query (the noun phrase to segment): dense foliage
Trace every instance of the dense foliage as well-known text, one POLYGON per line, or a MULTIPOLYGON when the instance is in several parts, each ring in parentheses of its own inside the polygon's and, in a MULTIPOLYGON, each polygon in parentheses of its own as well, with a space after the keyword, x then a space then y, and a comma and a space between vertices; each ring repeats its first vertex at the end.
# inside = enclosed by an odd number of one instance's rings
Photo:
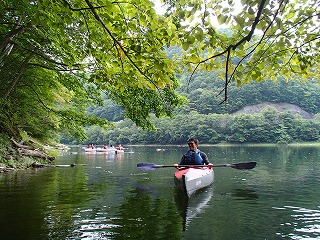
POLYGON ((275 82, 280 75, 287 80, 292 79, 300 79, 305 80, 311 77, 319 83, 319 45, 319 1, 315 0, 282 0, 278 1, 270 0, 263 0, 259 1, 253 0, 230 1, 224 0, 187 0, 183 1, 177 0, 163 0, 167 9, 166 14, 177 20, 177 28, 179 32, 179 39, 183 50, 183 69, 186 65, 190 71, 194 72, 198 69, 220 71, 220 75, 225 81, 225 95, 227 99, 227 87, 231 82, 235 82, 239 85, 252 81, 263 81, 269 78, 275 82), (228 26, 231 31, 224 33, 218 32, 217 22, 228 26))
MULTIPOLYGON (((311 78, 318 82, 319 66, 319 26, 318 2, 305 0, 297 2, 290 0, 280 1, 264 0, 260 1, 248 0, 241 1, 241 5, 235 5, 235 1, 209 0, 164 1, 167 12, 163 15, 156 14, 153 3, 148 0, 131 0, 123 2, 117 2, 106 0, 1 0, 0 49, 0 130, 17 139, 29 137, 45 140, 59 140, 60 131, 82 141, 87 136, 83 127, 91 125, 110 127, 111 123, 101 114, 91 114, 85 110, 90 106, 102 105, 101 92, 121 106, 124 116, 130 119, 137 125, 145 129, 155 128, 149 117, 173 116, 174 110, 185 102, 185 98, 178 94, 179 81, 175 74, 183 74, 186 69, 193 74, 187 82, 195 84, 199 69, 217 72, 224 81, 220 89, 224 90, 222 102, 229 96, 227 90, 233 83, 240 85, 251 81, 276 80, 280 75, 286 79, 292 78, 305 80, 311 78), (214 18, 221 24, 228 24, 230 30, 218 32, 214 18), (177 54, 171 53, 167 55, 164 48, 179 47, 181 51, 177 54)), ((215 108, 218 102, 214 100, 203 105, 201 96, 216 94, 209 91, 205 86, 195 88, 188 97, 198 108, 199 113, 219 112, 215 108)), ((222 114, 233 110, 244 104, 239 103, 235 108, 221 111, 222 114)), ((117 116, 109 120, 119 120, 117 116)))
POLYGON ((164 46, 174 33, 164 17, 156 15, 151 1, 139 6, 132 2, 114 4, 108 1, 57 1, 37 0, 33 1, 23 0, 4 0, 0 2, 1 10, 0 43, 0 130, 17 139, 28 136, 42 140, 59 140, 59 133, 63 132, 80 140, 85 138, 84 127, 90 125, 109 127, 111 123, 86 111, 88 107, 102 104, 101 91, 122 106, 127 117, 143 128, 152 128, 153 124, 149 120, 149 113, 159 116, 172 116, 172 110, 185 100, 174 91, 180 85, 175 77, 173 64, 164 53, 164 46))
MULTIPOLYGON (((313 81, 304 82, 296 81, 287 82, 280 78, 277 82, 265 81, 260 83, 252 82, 239 87, 230 86, 228 102, 220 103, 223 96, 219 95, 222 85, 220 80, 215 72, 205 73, 200 71, 190 84, 187 73, 180 75, 181 87, 176 90, 191 101, 176 111, 174 119, 153 119, 157 128, 157 132, 144 132, 135 127, 128 121, 122 121, 116 124, 115 128, 104 131, 98 128, 92 127, 88 129, 89 142, 101 144, 106 143, 162 143, 173 143, 177 144, 184 143, 189 136, 197 136, 205 143, 232 142, 263 142, 267 143, 286 142, 315 141, 319 140, 320 87, 313 81), (290 103, 300 107, 311 115, 316 114, 317 118, 306 120, 289 112, 281 113, 271 109, 266 112, 256 114, 251 116, 244 114, 237 116, 231 114, 244 107, 265 102, 276 103, 290 103)), ((106 108, 91 109, 92 113, 117 121, 123 120, 121 107, 105 99, 106 108)), ((63 139, 68 143, 71 139, 63 139)))
POLYGON ((213 144, 222 142, 237 143, 285 143, 307 141, 319 141, 320 137, 320 113, 316 114, 313 120, 309 120, 303 119, 300 115, 296 115, 289 112, 278 112, 275 108, 270 107, 258 113, 250 115, 246 114, 233 115, 229 114, 200 114, 194 111, 187 114, 177 114, 175 119, 153 119, 158 130, 156 131, 144 131, 138 128, 131 122, 127 120, 121 121, 117 123, 115 128, 104 131, 94 126, 87 131, 91 142, 98 144, 115 144, 119 143, 126 144, 146 143, 151 144, 180 144, 185 143, 190 136, 196 136, 200 139, 202 143, 209 143, 213 144))
POLYGON ((280 78, 275 82, 267 79, 261 83, 251 82, 240 87, 234 86, 236 84, 230 85, 228 95, 229 96, 228 101, 221 103, 224 97, 221 91, 223 88, 223 83, 214 71, 207 73, 203 72, 199 72, 190 83, 187 74, 180 75, 182 86, 178 90, 181 94, 186 96, 190 100, 189 107, 202 114, 217 113, 232 113, 245 106, 257 104, 263 102, 273 102, 277 103, 284 102, 294 104, 301 107, 306 111, 315 114, 320 112, 320 88, 315 81, 300 82, 299 80, 287 82, 284 79, 280 78))
MULTIPOLYGON (((120 143, 126 144, 141 143, 167 144, 171 143, 178 144, 185 143, 186 139, 191 136, 197 136, 202 142, 209 143, 217 143, 221 142, 240 143, 248 142, 253 143, 283 143, 307 141, 318 141, 320 136, 319 114, 320 110, 320 87, 313 82, 304 83, 297 81, 288 83, 283 80, 279 80, 278 82, 266 81, 262 83, 251 83, 239 87, 230 88, 229 101, 219 106, 219 98, 218 94, 221 80, 213 80, 215 73, 210 74, 204 73, 198 75, 190 85, 183 79, 184 75, 180 76, 182 85, 178 90, 182 95, 186 95, 191 101, 189 104, 184 106, 176 112, 176 117, 173 119, 153 119, 158 130, 150 132, 143 131, 134 126, 132 122, 126 120, 116 123, 115 128, 104 131, 99 128, 94 127, 88 128, 88 133, 89 139, 86 143, 93 142, 99 144, 109 143, 113 144, 120 143), (264 110, 263 112, 252 115, 242 114, 236 116, 231 114, 236 110, 245 106, 261 103, 267 101, 277 103, 285 102, 298 105, 308 112, 317 115, 311 120, 307 120, 298 115, 288 112, 281 113, 271 108, 264 110)), ((119 109, 113 112, 119 113, 121 109, 113 104, 104 110, 100 108, 93 112, 106 116, 109 109, 119 109)), ((115 115, 119 118, 119 114, 115 115)))
MULTIPOLYGON (((192 82, 189 82, 189 74, 186 72, 178 76, 182 86, 177 89, 180 94, 186 96, 189 101, 189 103, 181 108, 176 110, 176 112, 182 112, 186 113, 191 110, 194 110, 201 114, 218 113, 224 114, 227 113, 232 113, 246 106, 252 105, 264 102, 285 103, 290 103, 298 106, 312 114, 320 113, 320 88, 315 81, 309 81, 305 82, 297 81, 293 81, 287 82, 280 78, 277 82, 269 81, 265 81, 260 83, 252 82, 239 87, 232 85, 229 88, 229 100, 220 105, 224 97, 220 92, 223 87, 223 83, 215 72, 201 72, 197 73, 192 82)), ((112 101, 106 98, 104 99, 104 107, 89 108, 89 112, 112 121, 118 121, 124 119, 123 109, 112 101)))

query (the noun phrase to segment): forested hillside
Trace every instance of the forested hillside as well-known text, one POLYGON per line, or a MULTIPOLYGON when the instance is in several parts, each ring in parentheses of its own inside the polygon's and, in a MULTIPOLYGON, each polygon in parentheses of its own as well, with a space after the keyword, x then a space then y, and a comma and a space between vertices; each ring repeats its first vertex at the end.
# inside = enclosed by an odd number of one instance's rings
MULTIPOLYGON (((318 81, 311 80, 303 82, 298 80, 288 82, 281 78, 276 81, 267 80, 262 82, 251 81, 239 87, 234 83, 229 85, 228 90, 228 101, 224 102, 224 95, 223 90, 225 82, 221 78, 218 73, 213 71, 209 72, 198 71, 190 78, 190 72, 186 71, 181 74, 177 74, 177 77, 180 81, 181 85, 176 91, 188 98, 188 104, 177 110, 176 113, 182 112, 186 112, 193 110, 201 114, 217 113, 220 114, 232 113, 244 107, 266 102, 281 103, 289 103, 300 107, 308 113, 313 114, 320 112, 320 89, 318 81)), ((102 117, 110 121, 116 122, 124 119, 124 111, 120 106, 109 99, 105 95, 104 100, 104 106, 100 107, 96 106, 89 109, 89 113, 102 117)), ((176 47, 166 48, 166 52, 169 58, 173 58, 176 55, 181 55, 181 49, 176 47)))
MULTIPOLYGON (((123 112, 121 108, 108 99, 105 100, 106 107, 90 109, 90 112, 112 121, 116 121, 115 128, 106 131, 96 127, 92 127, 87 130, 89 138, 86 143, 93 142, 98 144, 107 143, 113 144, 122 143, 158 143, 162 144, 169 143, 183 144, 190 135, 199 137, 202 142, 209 143, 229 142, 234 143, 254 142, 281 143, 308 141, 318 141, 320 128, 320 88, 315 81, 302 82, 298 81, 286 82, 280 78, 277 82, 267 81, 259 83, 251 82, 240 87, 230 86, 227 102, 221 103, 224 97, 219 93, 223 87, 223 83, 214 72, 209 73, 198 73, 190 81, 190 75, 184 74, 179 76, 181 84, 177 91, 187 97, 190 101, 177 111, 174 119, 152 119, 158 131, 144 131, 138 128, 129 120, 123 120, 123 112), (285 103, 289 106, 293 105, 299 107, 314 118, 305 120, 301 115, 286 111, 278 112, 276 108, 270 107, 251 115, 242 114, 232 115, 237 111, 245 107, 266 102, 273 103, 285 103)), ((64 139, 68 143, 70 140, 64 139)))
POLYGON ((312 113, 318 113, 320 108, 320 89, 316 82, 310 81, 303 83, 299 81, 286 82, 280 78, 277 82, 269 81, 271 80, 258 83, 253 81, 240 87, 235 86, 235 84, 231 86, 228 92, 228 99, 227 103, 220 104, 223 100, 223 93, 219 95, 224 83, 213 73, 203 73, 198 75, 189 82, 188 76, 182 76, 182 86, 180 90, 183 94, 187 96, 190 101, 190 107, 202 114, 217 113, 231 113, 245 106, 252 105, 263 102, 285 102, 297 105, 304 109, 306 111, 312 113))
MULTIPOLYGON (((259 83, 253 81, 240 87, 234 86, 230 86, 227 102, 222 103, 224 96, 220 93, 224 83, 221 79, 217 77, 215 73, 200 73, 190 80, 190 75, 186 74, 178 76, 181 82, 181 87, 177 91, 189 99, 189 103, 176 111, 183 111, 194 110, 201 114, 217 113, 221 114, 232 113, 244 107, 264 102, 285 103, 290 103, 298 106, 312 114, 320 113, 320 86, 314 81, 301 82, 297 81, 286 82, 280 79, 276 82, 271 81, 267 81, 259 83)), ((123 112, 120 107, 109 99, 105 99, 105 107, 92 108, 88 111, 112 121, 116 121, 123 120, 123 112)))

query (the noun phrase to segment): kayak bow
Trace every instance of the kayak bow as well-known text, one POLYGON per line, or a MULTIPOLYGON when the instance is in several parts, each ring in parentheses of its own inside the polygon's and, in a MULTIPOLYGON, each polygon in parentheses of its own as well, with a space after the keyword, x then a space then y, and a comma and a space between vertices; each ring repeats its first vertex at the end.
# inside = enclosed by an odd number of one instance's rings
POLYGON ((213 183, 214 173, 212 168, 203 167, 201 168, 195 168, 191 167, 191 168, 180 169, 175 172, 174 175, 174 180, 175 186, 187 196, 189 197, 195 192, 200 189, 204 188, 212 184, 213 183))

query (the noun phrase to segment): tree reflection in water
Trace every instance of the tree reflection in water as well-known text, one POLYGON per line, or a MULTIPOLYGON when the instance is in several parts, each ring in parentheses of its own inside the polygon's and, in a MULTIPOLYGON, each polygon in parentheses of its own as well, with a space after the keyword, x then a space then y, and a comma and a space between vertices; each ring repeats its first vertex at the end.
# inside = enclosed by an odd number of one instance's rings
POLYGON ((112 234, 114 239, 182 239, 181 235, 182 227, 182 221, 177 212, 177 208, 173 201, 163 198, 154 197, 144 191, 134 190, 124 201, 124 203, 118 208, 117 217, 112 220, 112 223, 120 227, 112 229, 113 233, 112 234))
POLYGON ((258 195, 257 194, 254 190, 246 189, 234 189, 232 193, 232 197, 233 196, 235 200, 254 200, 258 199, 258 195))

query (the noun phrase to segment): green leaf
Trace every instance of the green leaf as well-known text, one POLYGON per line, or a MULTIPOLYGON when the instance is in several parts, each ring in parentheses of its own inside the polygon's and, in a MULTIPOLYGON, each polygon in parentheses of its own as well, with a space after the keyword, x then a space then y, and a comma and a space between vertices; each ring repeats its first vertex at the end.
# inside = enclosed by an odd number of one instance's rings
POLYGON ((236 16, 235 19, 237 23, 241 26, 245 25, 244 24, 244 19, 239 16, 236 16))
POLYGON ((248 13, 251 15, 255 15, 256 14, 254 10, 250 7, 249 6, 248 13))
POLYGON ((195 37, 193 35, 189 35, 187 41, 189 44, 190 45, 194 43, 195 41, 195 37))
POLYGON ((188 50, 189 46, 189 43, 188 42, 184 42, 182 45, 182 46, 185 51, 188 50))
POLYGON ((202 41, 204 37, 203 30, 202 29, 198 29, 198 30, 195 35, 195 37, 198 41, 202 41))
POLYGON ((225 23, 226 23, 226 21, 228 17, 228 16, 220 14, 217 18, 219 24, 221 25, 225 23))

